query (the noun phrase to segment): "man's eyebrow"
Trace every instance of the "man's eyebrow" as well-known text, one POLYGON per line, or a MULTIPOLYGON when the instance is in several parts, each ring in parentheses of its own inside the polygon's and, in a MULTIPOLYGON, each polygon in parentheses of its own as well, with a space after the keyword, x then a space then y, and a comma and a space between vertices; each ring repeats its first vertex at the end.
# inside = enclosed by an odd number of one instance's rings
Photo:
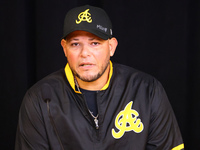
POLYGON ((78 41, 80 39, 72 38, 68 40, 69 42, 74 41, 78 41))
POLYGON ((90 41, 95 40, 101 41, 103 39, 101 39, 97 37, 93 37, 89 39, 90 41))
POLYGON ((94 37, 89 39, 91 41, 97 38, 94 37))

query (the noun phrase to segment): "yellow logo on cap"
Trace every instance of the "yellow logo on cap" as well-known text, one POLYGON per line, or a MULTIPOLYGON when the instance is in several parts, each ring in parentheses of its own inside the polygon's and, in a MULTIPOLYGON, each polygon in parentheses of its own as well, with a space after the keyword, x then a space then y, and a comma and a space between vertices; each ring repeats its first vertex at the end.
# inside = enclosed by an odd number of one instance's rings
POLYGON ((88 9, 86 10, 85 11, 80 13, 78 16, 79 21, 77 20, 76 19, 76 24, 79 24, 83 21, 87 21, 89 23, 93 22, 92 21, 91 16, 90 18, 91 15, 88 11, 90 10, 88 9))
POLYGON ((135 133, 139 133, 143 131, 144 127, 143 122, 142 124, 141 119, 138 118, 139 114, 136 110, 132 109, 131 109, 133 101, 132 103, 132 101, 130 102, 126 105, 124 110, 120 111, 115 120, 115 124, 116 128, 120 131, 116 132, 113 128, 112 131, 112 133, 113 137, 117 139, 121 138, 124 134, 125 132, 134 131, 135 133))

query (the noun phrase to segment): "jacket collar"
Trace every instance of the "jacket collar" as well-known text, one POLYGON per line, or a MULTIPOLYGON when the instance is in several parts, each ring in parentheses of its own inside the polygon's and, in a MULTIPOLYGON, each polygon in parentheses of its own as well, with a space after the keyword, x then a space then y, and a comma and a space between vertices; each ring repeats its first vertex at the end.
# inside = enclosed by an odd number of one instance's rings
MULTIPOLYGON (((69 83, 70 83, 70 85, 75 92, 78 93, 82 93, 78 91, 77 91, 75 87, 74 77, 72 72, 70 68, 68 62, 67 65, 65 67, 65 74, 69 83)), ((111 60, 110 62, 110 67, 109 78, 107 82, 104 86, 100 91, 105 90, 107 89, 110 83, 110 79, 111 79, 113 72, 113 66, 111 60)))

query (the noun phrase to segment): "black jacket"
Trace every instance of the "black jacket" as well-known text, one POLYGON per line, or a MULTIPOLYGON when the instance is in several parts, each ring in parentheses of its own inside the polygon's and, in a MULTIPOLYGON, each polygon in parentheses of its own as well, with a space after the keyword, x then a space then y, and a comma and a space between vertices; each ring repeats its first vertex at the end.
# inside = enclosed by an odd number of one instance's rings
POLYGON ((97 92, 97 102, 99 115, 98 120, 99 129, 96 129, 94 121, 88 111, 83 95, 76 90, 73 78, 71 71, 67 65, 65 69, 60 70, 46 77, 37 83, 31 88, 27 92, 22 103, 19 115, 19 121, 17 133, 15 150, 61 150, 61 146, 66 150, 171 150, 181 150, 184 146, 177 122, 165 92, 160 83, 154 78, 146 74, 129 67, 117 64, 114 64, 110 72, 110 77, 107 85, 101 90, 97 92))

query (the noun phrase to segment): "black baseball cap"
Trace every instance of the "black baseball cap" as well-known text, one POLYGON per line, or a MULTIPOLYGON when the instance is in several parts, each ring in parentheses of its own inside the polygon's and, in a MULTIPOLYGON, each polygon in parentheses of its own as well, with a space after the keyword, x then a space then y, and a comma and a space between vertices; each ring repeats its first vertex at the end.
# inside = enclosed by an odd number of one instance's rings
POLYGON ((83 5, 85 6, 77 7, 72 9, 66 14, 64 22, 63 37, 61 38, 66 38, 69 34, 75 31, 80 30, 89 32, 105 40, 112 38, 112 24, 106 12, 102 9, 101 8, 88 5, 83 5))

